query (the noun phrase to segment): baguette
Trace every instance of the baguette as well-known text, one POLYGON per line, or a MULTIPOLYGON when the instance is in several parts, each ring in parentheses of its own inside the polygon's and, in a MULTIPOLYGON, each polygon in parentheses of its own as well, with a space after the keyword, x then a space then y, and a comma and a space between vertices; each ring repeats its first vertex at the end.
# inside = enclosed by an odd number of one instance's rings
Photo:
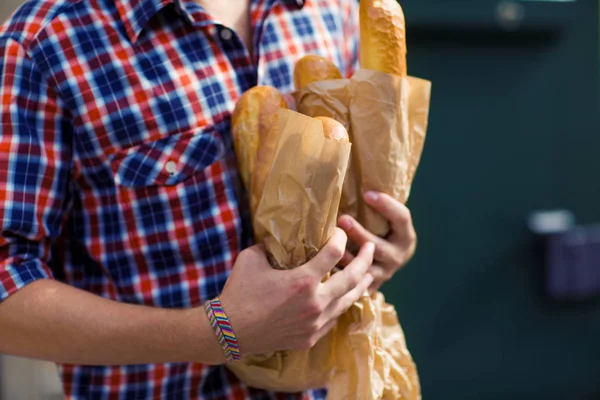
POLYGON ((344 126, 340 123, 332 118, 319 116, 314 118, 322 122, 323 128, 324 136, 328 139, 341 143, 348 143, 350 142, 348 133, 344 126))
POLYGON ((330 61, 321 56, 310 54, 301 58, 296 64, 294 68, 294 84, 296 90, 301 90, 311 83, 318 81, 334 79, 342 79, 341 71, 330 61))
POLYGON ((241 177, 246 190, 249 194, 250 208, 253 216, 262 195, 266 179, 272 163, 277 142, 278 126, 278 113, 281 108, 288 109, 284 98, 278 90, 269 86, 257 86, 244 93, 240 98, 232 115, 232 133, 241 177))
POLYGON ((361 68, 382 72, 403 77, 407 76, 406 45, 406 30, 403 10, 396 0, 361 0, 359 8, 360 22, 360 64, 361 68))

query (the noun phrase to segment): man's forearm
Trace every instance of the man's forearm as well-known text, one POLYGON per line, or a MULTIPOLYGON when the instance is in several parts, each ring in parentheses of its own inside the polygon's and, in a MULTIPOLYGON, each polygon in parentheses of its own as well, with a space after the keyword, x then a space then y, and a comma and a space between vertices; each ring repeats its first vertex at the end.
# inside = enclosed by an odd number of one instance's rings
POLYGON ((0 353, 9 354, 63 363, 87 365, 116 365, 173 362, 199 362, 209 364, 218 364, 224 361, 222 352, 208 322, 201 309, 175 310, 124 304, 105 299, 54 281, 42 280, 29 285, 4 301, 0 303, 0 353))

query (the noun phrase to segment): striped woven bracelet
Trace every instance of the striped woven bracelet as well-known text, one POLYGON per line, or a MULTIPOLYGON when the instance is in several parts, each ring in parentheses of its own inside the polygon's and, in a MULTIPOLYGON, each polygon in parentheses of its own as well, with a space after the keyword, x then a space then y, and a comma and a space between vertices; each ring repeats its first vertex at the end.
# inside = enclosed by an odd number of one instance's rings
POLYGON ((232 363, 240 359, 241 355, 238 342, 230 323, 224 311, 219 298, 216 298, 205 303, 205 309, 207 316, 228 363, 232 363))

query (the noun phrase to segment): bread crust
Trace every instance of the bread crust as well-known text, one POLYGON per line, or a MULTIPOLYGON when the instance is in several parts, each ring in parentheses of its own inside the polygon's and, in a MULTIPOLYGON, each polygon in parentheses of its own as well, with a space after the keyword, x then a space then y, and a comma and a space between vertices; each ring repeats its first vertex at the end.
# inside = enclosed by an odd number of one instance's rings
POLYGON ((402 76, 407 76, 406 52, 407 54, 405 18, 401 7, 396 0, 361 0, 359 8, 360 20, 360 64, 361 68, 402 76))
POLYGON ((240 98, 232 115, 232 134, 241 177, 244 185, 250 197, 250 206, 253 215, 259 202, 273 158, 277 141, 278 127, 277 123, 279 110, 283 108, 288 108, 285 99, 278 90, 270 86, 257 86, 244 93, 240 98))
POLYGON ((329 60, 318 55, 310 54, 301 58, 296 64, 294 68, 294 85, 297 91, 304 88, 310 83, 318 81, 334 79, 342 79, 341 71, 329 60))

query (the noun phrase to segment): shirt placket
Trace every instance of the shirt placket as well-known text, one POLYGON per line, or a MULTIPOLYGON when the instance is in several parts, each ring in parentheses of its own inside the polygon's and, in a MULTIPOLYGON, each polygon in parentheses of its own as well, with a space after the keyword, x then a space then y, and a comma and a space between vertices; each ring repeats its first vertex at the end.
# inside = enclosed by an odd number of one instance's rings
POLYGON ((242 93, 257 84, 257 69, 253 58, 238 34, 232 28, 225 25, 219 20, 213 17, 208 13, 198 4, 191 0, 180 0, 179 5, 181 10, 189 20, 192 25, 199 28, 204 28, 206 33, 214 40, 218 43, 223 56, 227 58, 232 67, 228 72, 236 81, 239 86, 242 93))

